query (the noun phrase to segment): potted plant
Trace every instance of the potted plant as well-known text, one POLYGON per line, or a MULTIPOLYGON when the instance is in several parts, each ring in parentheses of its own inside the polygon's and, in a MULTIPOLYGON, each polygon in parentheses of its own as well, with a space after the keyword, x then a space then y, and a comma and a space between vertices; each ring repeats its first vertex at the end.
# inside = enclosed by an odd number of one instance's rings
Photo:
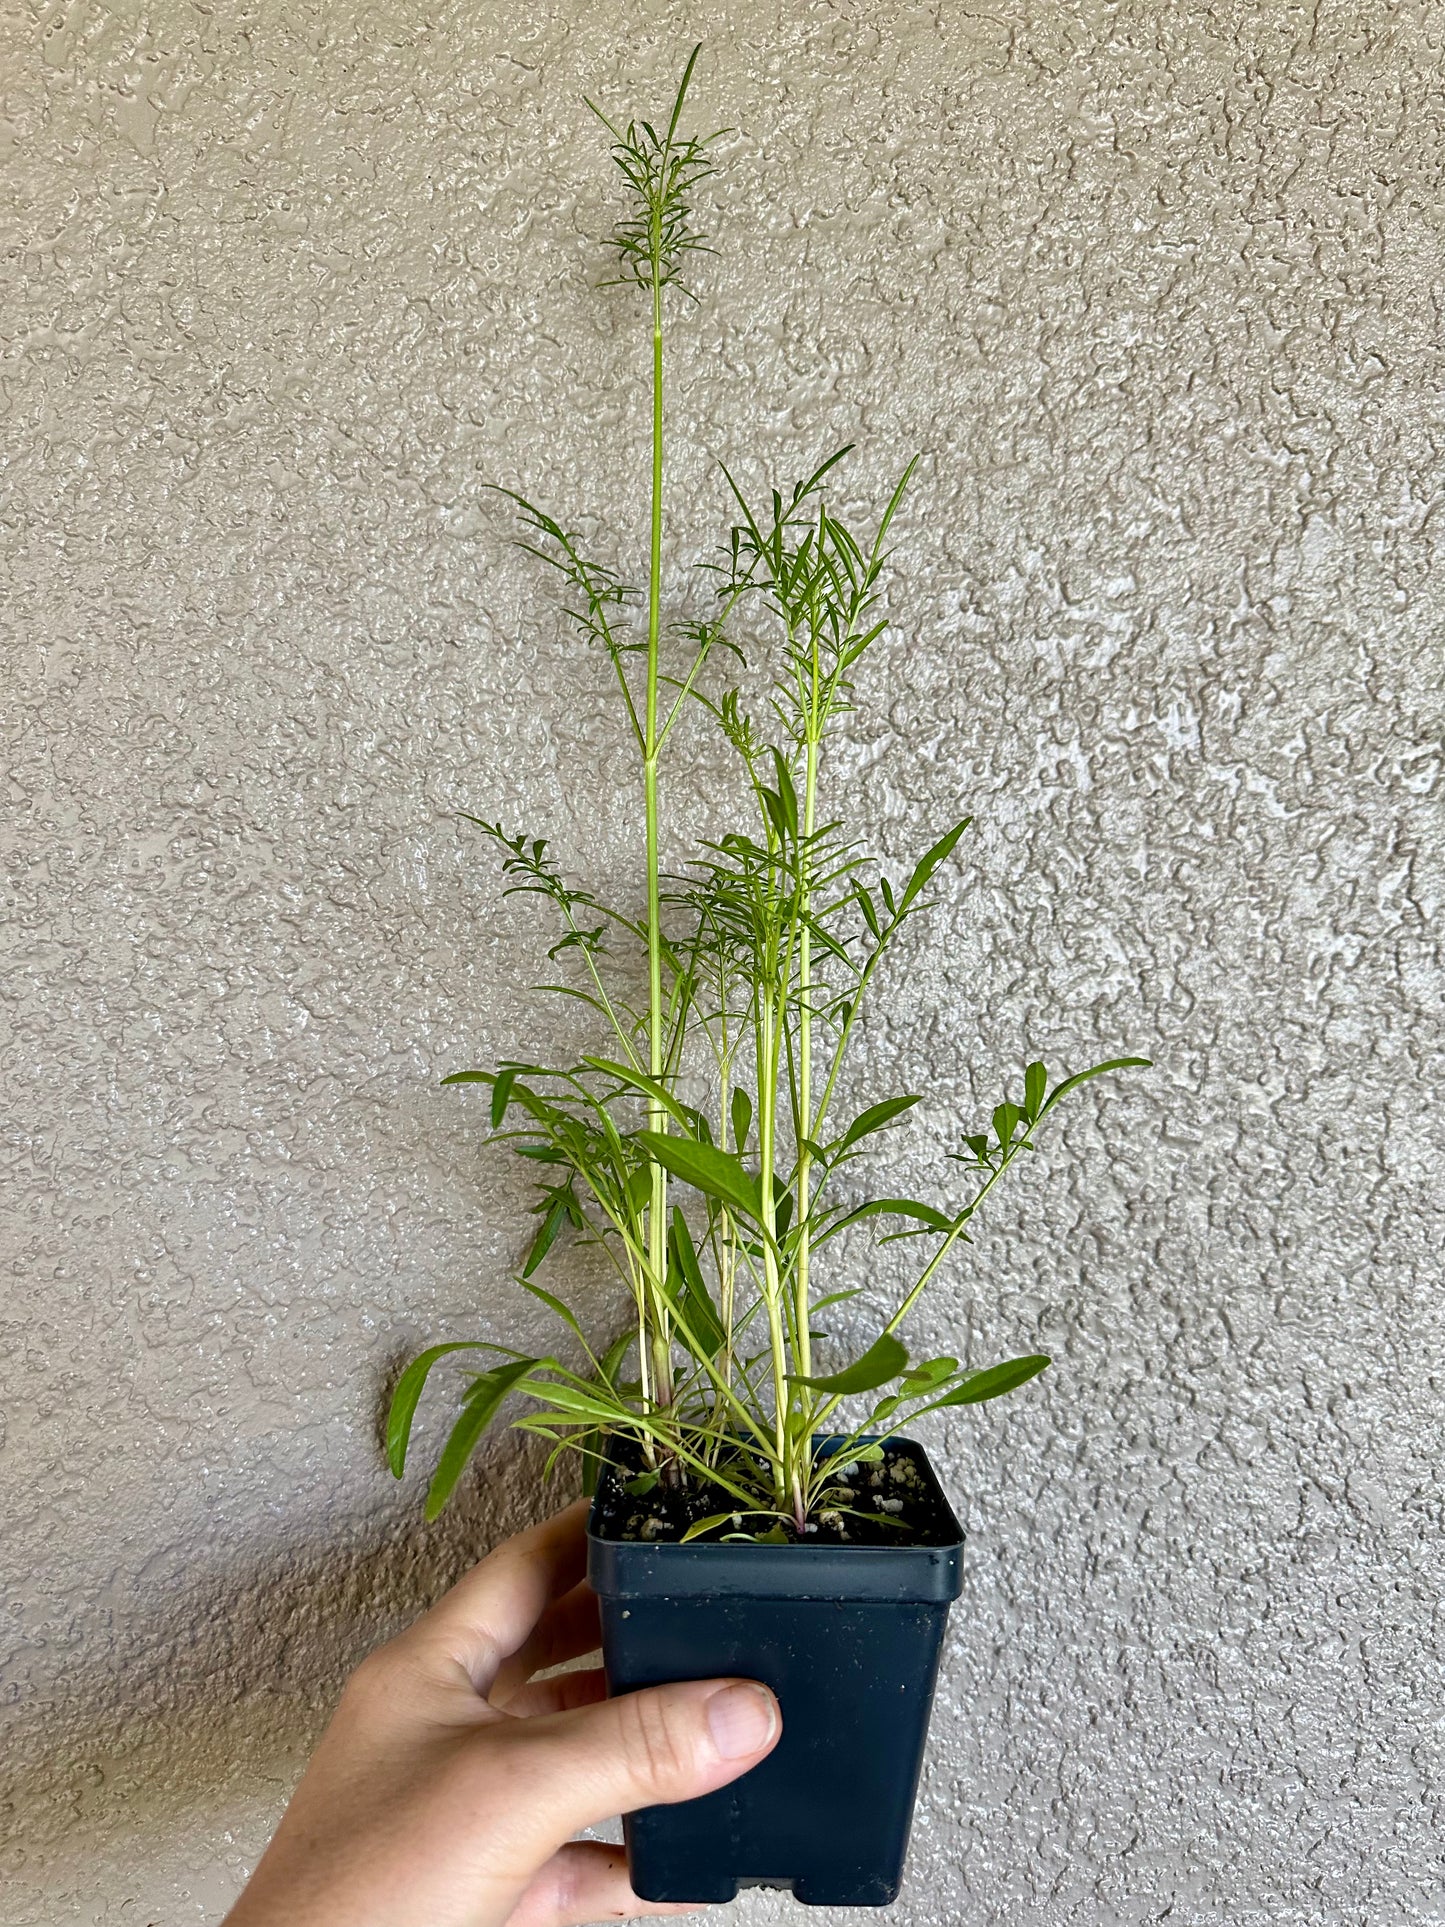
POLYGON ((527 1401, 513 1423, 579 1455, 593 1502, 589 1572, 601 1600, 610 1689, 728 1673, 763 1678, 779 1695, 785 1726, 777 1751, 739 1782, 702 1800, 627 1817, 633 1886, 647 1900, 723 1901, 746 1881, 791 1886, 801 1902, 884 1905, 897 1894, 947 1608, 960 1589, 962 1533, 921 1447, 901 1435, 918 1418, 1013 1391, 1050 1363, 1034 1353, 993 1363, 910 1357, 903 1336, 910 1312, 960 1244, 983 1201, 1068 1094, 1093 1076, 1147 1060, 1116 1058, 1050 1084, 1041 1062, 954 1152, 969 1194, 947 1205, 854 1190, 853 1163, 919 1096, 886 1095, 843 1117, 844 1065, 877 978, 968 826, 956 822, 896 881, 881 873, 848 834, 828 785, 827 745, 885 621, 881 598, 889 532, 913 468, 910 463, 870 532, 848 524, 830 503, 829 483, 846 447, 760 504, 727 475, 736 516, 707 579, 705 613, 663 626, 664 327, 690 256, 703 246, 690 210, 715 140, 681 132, 695 48, 665 123, 603 121, 627 197, 613 237, 618 283, 641 293, 651 326, 651 517, 645 599, 559 519, 512 491, 530 552, 557 574, 579 633, 610 662, 640 769, 645 906, 617 906, 561 873, 544 841, 471 817, 498 850, 507 891, 543 898, 557 925, 549 955, 572 974, 560 988, 596 1020, 596 1051, 561 1066, 519 1059, 445 1078, 489 1091, 491 1132, 536 1170, 538 1223, 519 1280, 566 1328, 565 1356, 536 1357, 468 1338, 431 1346, 404 1371, 391 1402, 387 1449, 400 1478, 419 1397, 437 1362, 461 1352, 493 1355, 468 1381, 426 1499, 435 1517, 505 1399, 527 1401), (736 824, 665 869, 661 770, 679 718, 691 710, 719 732, 739 770, 736 824), (843 1234, 878 1232, 918 1254, 907 1290, 847 1358, 817 1356, 817 1315, 861 1294, 834 1266, 843 1234), (600 1340, 538 1275, 570 1238, 601 1251, 616 1276, 623 1323, 600 1340), (752 706, 714 672, 764 636, 771 646, 771 687, 752 706))

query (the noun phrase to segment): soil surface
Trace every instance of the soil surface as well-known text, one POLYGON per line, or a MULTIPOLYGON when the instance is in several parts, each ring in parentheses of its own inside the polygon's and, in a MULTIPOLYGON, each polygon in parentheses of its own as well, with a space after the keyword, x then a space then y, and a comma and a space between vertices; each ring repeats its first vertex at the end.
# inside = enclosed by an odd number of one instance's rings
MULTIPOLYGON (((801 1535, 793 1524, 736 1513, 690 1543, 735 1542, 735 1535, 777 1533, 773 1543, 894 1547, 953 1544, 957 1536, 952 1518, 919 1447, 906 1442, 885 1446, 881 1463, 839 1460, 837 1473, 801 1535)), ((646 1489, 640 1464, 608 1468, 599 1487, 594 1529, 605 1539, 635 1542, 677 1543, 695 1522, 722 1513, 735 1503, 725 1490, 690 1479, 686 1485, 660 1480, 646 1489)))

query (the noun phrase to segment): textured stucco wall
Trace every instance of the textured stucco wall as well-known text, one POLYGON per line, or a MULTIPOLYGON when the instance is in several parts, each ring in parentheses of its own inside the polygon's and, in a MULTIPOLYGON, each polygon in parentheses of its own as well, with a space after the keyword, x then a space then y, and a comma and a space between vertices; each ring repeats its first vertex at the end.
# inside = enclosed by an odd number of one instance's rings
MULTIPOLYGON (((557 1034, 525 991, 537 953, 527 915, 505 909, 459 805, 540 829, 588 875, 635 875, 624 749, 601 667, 567 638, 480 484, 524 482, 639 553, 644 423, 635 307, 594 291, 611 181, 579 97, 658 100, 691 38, 706 36, 702 111, 735 128, 709 209, 727 249, 699 273, 705 309, 675 350, 679 563, 711 542, 724 510, 712 458, 777 476, 852 436, 859 503, 926 451, 901 536, 896 638, 868 680, 834 779, 878 847, 901 858, 963 807, 979 815, 943 910, 884 1003, 859 1070, 933 1094, 891 1154, 908 1184, 947 1183, 941 1138, 1034 1049, 1062 1064, 1124 1046, 1156 1057, 1155 1074, 1081 1100, 921 1321, 941 1347, 1048 1348, 1058 1364, 1037 1389, 933 1433, 972 1536, 900 1923, 1439 1922, 1440 1900, 1441 588, 1443 13, 1435 1, 815 1, 466 5, 12 3, 0 18, 6 864, 0 1576, 0 1920, 116 1926, 217 1919, 264 1838, 345 1666, 536 1501, 516 1443, 490 1450, 502 1489, 429 1533, 379 1462, 376 1415, 394 1361, 432 1335, 543 1333, 506 1277, 526 1223, 518 1179, 478 1156, 479 1113, 437 1075, 557 1034)), ((723 766, 687 742, 673 764, 679 820, 709 822, 723 766)), ((789 1903, 751 1894, 738 1920, 781 1921, 789 1903)))

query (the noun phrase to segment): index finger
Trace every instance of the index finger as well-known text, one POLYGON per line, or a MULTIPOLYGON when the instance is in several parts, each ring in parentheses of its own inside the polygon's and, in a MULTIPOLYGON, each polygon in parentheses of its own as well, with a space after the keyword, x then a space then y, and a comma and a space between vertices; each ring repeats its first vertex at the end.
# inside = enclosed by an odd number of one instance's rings
POLYGON ((570 1592, 584 1575, 586 1559, 585 1525, 589 1501, 581 1500, 551 1518, 502 1543, 466 1575, 416 1624, 415 1633, 439 1643, 469 1676, 475 1689, 485 1696, 504 1660, 521 1649, 549 1604, 570 1592))

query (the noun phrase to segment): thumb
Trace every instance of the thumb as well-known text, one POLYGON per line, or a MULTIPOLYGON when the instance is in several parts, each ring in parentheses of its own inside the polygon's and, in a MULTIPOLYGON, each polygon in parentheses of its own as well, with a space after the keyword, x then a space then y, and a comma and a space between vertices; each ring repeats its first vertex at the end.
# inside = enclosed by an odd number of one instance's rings
POLYGON ((568 1712, 524 1720, 487 1736, 505 1739, 507 1783, 512 1790, 511 1813, 517 1845, 540 1860, 584 1827, 647 1805, 682 1801, 708 1793, 736 1779, 771 1752, 782 1730, 776 1697, 762 1684, 740 1680, 711 1680, 649 1688, 568 1712))

